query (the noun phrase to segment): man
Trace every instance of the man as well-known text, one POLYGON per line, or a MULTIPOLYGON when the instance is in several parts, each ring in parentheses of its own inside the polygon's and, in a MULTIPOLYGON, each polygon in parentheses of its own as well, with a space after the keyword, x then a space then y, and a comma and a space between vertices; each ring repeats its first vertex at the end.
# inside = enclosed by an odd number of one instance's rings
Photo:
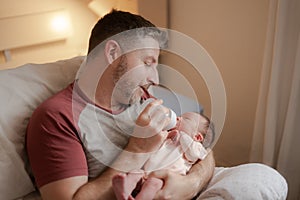
MULTIPOLYGON (((27 149, 30 162, 37 186, 43 199, 115 199, 112 187, 112 177, 121 172, 131 172, 142 167, 152 152, 156 151, 167 137, 167 132, 161 130, 171 120, 167 117, 168 109, 162 106, 162 100, 152 101, 139 115, 135 124, 126 124, 136 105, 147 95, 145 91, 150 85, 158 83, 157 67, 160 48, 166 43, 165 33, 159 30, 151 23, 140 16, 120 11, 113 11, 98 21, 93 30, 89 44, 89 51, 86 61, 82 66, 75 82, 59 93, 47 100, 36 109, 32 116, 27 129, 27 149), (130 136, 127 132, 131 132, 130 136)), ((211 152, 204 160, 193 165, 189 173, 185 176, 165 170, 154 171, 148 179, 151 183, 151 176, 162 179, 164 183, 163 188, 156 193, 155 199, 191 199, 206 187, 214 172, 215 164, 211 152)), ((209 191, 218 196, 218 192, 208 189, 200 195, 211 195, 209 191)), ((216 174, 210 185, 221 178, 216 174)), ((255 169, 263 169, 261 166, 255 169)))

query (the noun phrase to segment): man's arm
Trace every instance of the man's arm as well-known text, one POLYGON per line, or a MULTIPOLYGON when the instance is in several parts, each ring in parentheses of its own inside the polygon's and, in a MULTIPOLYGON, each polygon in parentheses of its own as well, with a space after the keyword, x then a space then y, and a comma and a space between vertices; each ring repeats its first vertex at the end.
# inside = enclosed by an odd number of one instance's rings
MULTIPOLYGON (((110 199, 116 199, 112 187, 112 178, 116 175, 122 171, 116 170, 117 169, 121 169, 125 171, 130 171, 140 169, 148 158, 148 156, 140 156, 139 154, 135 154, 127 153, 130 151, 123 151, 116 160, 111 167, 104 171, 100 176, 93 180, 89 181, 86 176, 79 176, 63 179, 58 181, 52 182, 41 187, 40 190, 43 200, 54 200, 52 199, 69 200, 73 199, 76 200, 96 200, 101 199, 105 200, 110 199)), ((125 150, 132 149, 129 145, 125 150)))
POLYGON ((102 200, 110 199, 114 199, 116 198, 112 188, 112 181, 113 177, 121 172, 121 171, 117 169, 121 169, 125 171, 129 171, 134 170, 141 168, 141 167, 145 161, 146 158, 141 157, 134 154, 128 154, 128 153, 127 149, 124 150, 112 165, 111 167, 106 170, 97 178, 89 182, 88 182, 78 189, 78 190, 75 194, 73 199, 79 200, 84 199, 82 200, 91 199, 104 199, 102 200))
POLYGON ((87 176, 76 176, 52 182, 45 185, 40 188, 41 195, 44 200, 50 200, 54 199, 67 200, 75 199, 77 200, 84 199, 82 200, 115 199, 112 187, 112 178, 120 172, 127 172, 140 169, 149 157, 149 152, 156 151, 167 137, 167 132, 162 131, 162 129, 169 121, 168 117, 162 118, 168 110, 161 108, 160 112, 154 112, 150 114, 152 107, 162 104, 163 101, 157 100, 152 102, 151 102, 139 116, 136 122, 137 126, 136 125, 134 135, 137 137, 131 137, 126 147, 110 167, 103 172, 100 176, 93 180, 88 180, 87 176), (142 137, 142 135, 154 135, 148 138, 142 137), (158 119, 164 119, 162 120, 156 120, 158 119))
POLYGON ((195 196, 207 185, 211 178, 213 174, 215 166, 215 163, 212 151, 206 156, 205 159, 194 164, 187 175, 181 175, 175 172, 171 172, 170 170, 162 170, 154 172, 150 175, 164 180, 164 187, 157 194, 155 199, 173 199, 171 200, 180 199, 191 199, 195 196))
POLYGON ((196 188, 195 189, 196 192, 194 196, 204 189, 204 187, 206 187, 213 175, 215 167, 215 162, 214 158, 213 153, 211 150, 210 152, 205 158, 205 159, 200 161, 200 160, 194 165, 193 166, 187 176, 191 179, 191 181, 195 183, 196 188))

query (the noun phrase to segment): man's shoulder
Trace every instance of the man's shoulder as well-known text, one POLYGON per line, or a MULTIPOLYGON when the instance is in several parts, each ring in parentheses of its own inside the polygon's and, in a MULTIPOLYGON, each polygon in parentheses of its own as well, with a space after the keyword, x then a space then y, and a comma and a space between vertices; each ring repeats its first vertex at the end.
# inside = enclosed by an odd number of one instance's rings
POLYGON ((70 85, 52 96, 47 99, 38 106, 35 110, 32 117, 37 117, 41 119, 45 118, 45 117, 49 118, 54 117, 61 117, 64 115, 70 115, 72 112, 72 107, 73 102, 72 97, 72 84, 70 84, 70 85))
POLYGON ((72 84, 52 96, 47 99, 38 106, 38 109, 47 110, 59 110, 67 107, 72 104, 72 84))

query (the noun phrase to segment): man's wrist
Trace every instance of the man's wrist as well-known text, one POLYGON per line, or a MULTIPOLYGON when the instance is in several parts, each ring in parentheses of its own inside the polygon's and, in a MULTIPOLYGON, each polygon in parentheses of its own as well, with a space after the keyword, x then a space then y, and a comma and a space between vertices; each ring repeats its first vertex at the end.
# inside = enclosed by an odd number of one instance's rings
POLYGON ((136 153, 129 151, 127 150, 129 149, 124 149, 122 152, 114 162, 111 167, 112 168, 118 171, 125 172, 130 172, 136 170, 140 170, 148 159, 149 159, 150 155, 149 153, 136 153))
POLYGON ((187 177, 188 175, 192 185, 195 186, 196 193, 195 195, 200 192, 206 187, 210 180, 213 174, 215 166, 215 163, 212 151, 210 151, 210 152, 206 157, 204 160, 199 161, 195 164, 187 175, 187 177))

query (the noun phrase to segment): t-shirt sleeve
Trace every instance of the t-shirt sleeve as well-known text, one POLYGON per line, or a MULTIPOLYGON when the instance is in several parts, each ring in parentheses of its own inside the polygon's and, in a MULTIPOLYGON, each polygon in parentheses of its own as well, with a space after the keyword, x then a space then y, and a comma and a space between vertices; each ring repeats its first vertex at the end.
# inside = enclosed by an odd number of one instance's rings
POLYGON ((33 114, 27 127, 26 146, 30 164, 37 186, 40 187, 51 182, 76 176, 88 176, 88 171, 85 154, 81 143, 77 136, 77 132, 76 124, 74 122, 72 114, 67 112, 63 112, 66 108, 65 104, 60 105, 56 104, 54 107, 50 105, 46 106, 47 105, 40 106, 33 114))

